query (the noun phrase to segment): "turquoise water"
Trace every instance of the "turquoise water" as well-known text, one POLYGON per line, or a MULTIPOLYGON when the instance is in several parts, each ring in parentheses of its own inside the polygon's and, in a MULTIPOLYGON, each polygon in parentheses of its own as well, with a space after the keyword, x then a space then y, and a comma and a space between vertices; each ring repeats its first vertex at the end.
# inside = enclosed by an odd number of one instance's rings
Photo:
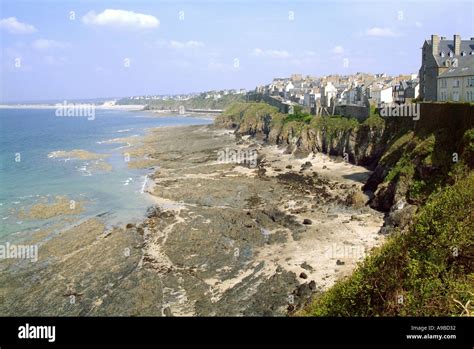
POLYGON ((85 202, 85 211, 74 218, 78 220, 102 214, 107 223, 112 225, 135 221, 142 218, 146 209, 151 203, 142 190, 143 184, 149 170, 136 170, 128 168, 123 156, 124 144, 108 144, 102 142, 115 138, 144 135, 146 128, 181 125, 210 124, 211 120, 179 116, 151 118, 148 113, 110 110, 96 110, 94 120, 90 120, 86 117, 57 117, 54 109, 0 109, 0 239, 10 236, 24 236, 43 227, 54 224, 59 218, 38 221, 19 218, 18 213, 21 208, 27 208, 45 198, 52 200, 57 196, 65 196, 71 200, 85 202), (53 158, 47 157, 51 152, 63 150, 67 151, 81 149, 97 153, 112 154, 105 161, 114 167, 112 171, 103 171, 92 166, 95 161, 53 158))

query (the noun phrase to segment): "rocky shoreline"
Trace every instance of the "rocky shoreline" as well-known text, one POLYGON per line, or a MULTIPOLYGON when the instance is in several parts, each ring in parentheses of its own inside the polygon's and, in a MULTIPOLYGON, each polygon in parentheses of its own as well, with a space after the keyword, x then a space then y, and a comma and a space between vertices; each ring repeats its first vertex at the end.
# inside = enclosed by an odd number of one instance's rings
POLYGON ((314 293, 326 290, 339 279, 351 273, 355 266, 372 248, 381 244, 384 236, 379 233, 384 215, 364 205, 368 199, 362 192, 362 187, 371 173, 367 169, 318 153, 292 154, 284 147, 266 145, 262 141, 211 126, 187 126, 154 129, 129 151, 132 157, 131 166, 155 168, 145 189, 155 202, 142 223, 109 228, 97 217, 83 222, 40 243, 38 262, 4 260, 0 265, 0 315, 77 315, 240 316, 270 316, 287 315, 308 302, 314 293), (246 158, 228 157, 222 161, 218 154, 224 150, 236 154, 247 154, 246 158), (249 160, 249 155, 256 155, 255 162, 249 160))

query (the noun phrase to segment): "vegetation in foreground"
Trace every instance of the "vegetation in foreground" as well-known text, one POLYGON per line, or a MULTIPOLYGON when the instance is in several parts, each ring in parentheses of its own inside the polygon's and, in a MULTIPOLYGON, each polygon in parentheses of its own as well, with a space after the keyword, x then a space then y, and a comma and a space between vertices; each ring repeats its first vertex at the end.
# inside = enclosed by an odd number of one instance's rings
POLYGON ((474 281, 473 264, 474 247, 473 242, 474 220, 472 208, 474 207, 474 174, 472 173, 432 195, 424 206, 420 208, 412 224, 407 231, 397 233, 389 237, 387 242, 380 248, 369 255, 350 277, 339 282, 328 291, 320 296, 300 314, 316 316, 454 316, 472 314, 473 285, 474 281))

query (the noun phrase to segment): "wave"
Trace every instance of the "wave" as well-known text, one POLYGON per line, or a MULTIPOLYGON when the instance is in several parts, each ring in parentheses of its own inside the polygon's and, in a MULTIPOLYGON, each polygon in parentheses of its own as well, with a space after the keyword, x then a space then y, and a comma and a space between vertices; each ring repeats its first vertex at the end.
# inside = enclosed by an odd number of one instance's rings
POLYGON ((111 149, 114 151, 119 150, 124 148, 128 148, 131 147, 131 144, 127 142, 127 143, 126 145, 111 149))
POLYGON ((132 181, 133 183, 133 179, 134 178, 130 177, 122 183, 124 184, 122 185, 126 186, 130 184, 132 181))
POLYGON ((62 153, 63 155, 65 151, 63 150, 57 150, 59 151, 54 151, 49 153, 48 156, 48 158, 56 158, 60 156, 62 153))
POLYGON ((126 136, 126 137, 113 138, 101 141, 97 141, 96 144, 107 144, 120 143, 124 143, 131 144, 126 140, 132 137, 138 137, 141 135, 137 134, 133 134, 135 135, 126 136))
POLYGON ((84 165, 80 167, 77 167, 77 170, 82 173, 83 176, 92 176, 92 174, 90 170, 88 169, 87 165, 84 165))
POLYGON ((142 186, 140 190, 140 193, 143 194, 145 193, 145 190, 147 186, 148 180, 148 175, 145 175, 144 178, 144 182, 143 180, 142 186))

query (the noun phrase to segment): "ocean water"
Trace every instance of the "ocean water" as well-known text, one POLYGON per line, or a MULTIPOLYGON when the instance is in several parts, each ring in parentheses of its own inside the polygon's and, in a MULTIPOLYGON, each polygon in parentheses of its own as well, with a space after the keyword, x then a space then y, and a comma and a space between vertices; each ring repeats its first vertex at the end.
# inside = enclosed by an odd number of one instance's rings
POLYGON ((28 213, 28 208, 42 200, 52 200, 59 195, 84 204, 85 211, 72 217, 74 222, 101 214, 107 224, 114 225, 123 224, 143 218, 146 208, 152 204, 147 195, 143 193, 143 185, 149 170, 129 169, 122 154, 127 144, 103 143, 109 139, 143 135, 147 128, 182 125, 210 124, 213 120, 177 116, 153 118, 147 113, 135 111, 95 110, 95 119, 91 120, 84 116, 57 117, 54 109, 0 109, 0 240, 11 239, 16 236, 23 237, 42 228, 57 226, 59 217, 42 220, 22 219, 18 213, 23 207, 28 213), (104 171, 94 167, 94 161, 74 159, 47 157, 53 151, 69 151, 75 149, 81 149, 97 153, 111 154, 105 161, 112 166, 112 171, 104 171))

